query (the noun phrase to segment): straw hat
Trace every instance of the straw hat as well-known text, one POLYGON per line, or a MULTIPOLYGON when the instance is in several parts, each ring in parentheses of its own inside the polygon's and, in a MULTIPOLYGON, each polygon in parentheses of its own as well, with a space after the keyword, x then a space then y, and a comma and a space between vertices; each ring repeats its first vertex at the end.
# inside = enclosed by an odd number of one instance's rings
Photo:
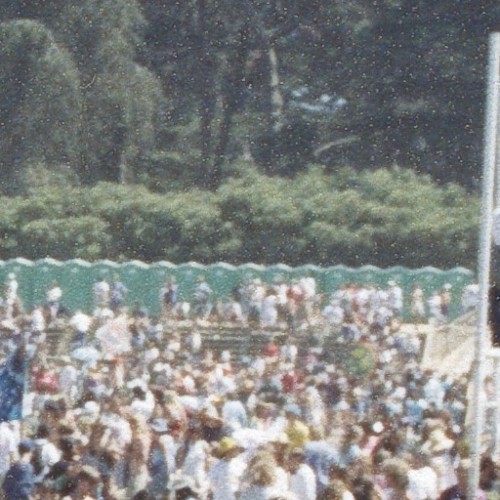
POLYGON ((220 457, 224 457, 231 452, 236 451, 242 451, 243 449, 237 442, 235 439, 226 436, 220 440, 217 450, 217 455, 220 457))

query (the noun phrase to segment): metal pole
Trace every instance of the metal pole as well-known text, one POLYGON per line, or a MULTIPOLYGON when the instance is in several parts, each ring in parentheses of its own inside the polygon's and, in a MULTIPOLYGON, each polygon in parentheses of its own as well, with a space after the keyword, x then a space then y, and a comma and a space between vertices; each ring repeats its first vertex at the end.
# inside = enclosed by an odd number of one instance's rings
POLYGON ((500 419, 500 350, 497 350, 494 354, 493 358, 494 388, 495 393, 494 396, 494 401, 495 405, 494 409, 493 426, 492 432, 494 433, 494 439, 493 458, 496 462, 500 456, 500 425, 499 427, 500 419))
POLYGON ((480 305, 476 337, 475 354, 475 359, 473 367, 473 382, 474 388, 472 398, 473 417, 471 439, 471 455, 472 465, 470 472, 467 499, 474 500, 479 483, 479 471, 481 455, 481 440, 484 416, 484 410, 482 403, 485 358, 488 345, 488 320, 491 252, 494 204, 494 189, 496 158, 496 146, 498 126, 499 91, 500 55, 500 33, 494 33, 489 36, 489 54, 486 107, 482 189, 481 223, 479 240, 478 272, 480 292, 480 305))

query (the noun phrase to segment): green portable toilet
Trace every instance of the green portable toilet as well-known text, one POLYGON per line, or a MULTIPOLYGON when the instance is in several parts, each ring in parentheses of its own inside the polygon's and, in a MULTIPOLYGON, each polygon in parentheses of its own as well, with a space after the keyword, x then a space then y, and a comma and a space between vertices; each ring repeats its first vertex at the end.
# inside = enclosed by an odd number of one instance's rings
POLYGON ((238 275, 235 266, 224 263, 218 263, 207 266, 207 280, 213 291, 214 300, 228 301, 233 291, 238 284, 238 275))
POLYGON ((61 289, 63 290, 63 296, 62 300, 63 304, 70 312, 74 312, 80 310, 87 312, 92 312, 93 308, 93 303, 92 288, 94 281, 90 263, 80 259, 73 259, 64 263, 61 273, 59 277, 61 289))
POLYGON ((66 290, 63 289, 61 285, 61 280, 64 268, 64 263, 50 258, 45 258, 35 262, 35 267, 33 275, 33 291, 32 295, 33 301, 33 305, 45 303, 46 299, 46 293, 55 282, 60 286, 63 293, 61 302, 64 304, 64 294, 66 290))
MULTIPOLYGON (((134 309, 135 304, 145 307, 148 311, 150 315, 158 315, 160 312, 160 306, 157 288, 158 284, 149 265, 140 261, 135 260, 121 264, 116 271, 117 278, 124 284, 128 291, 126 297, 126 304, 130 309, 134 309)), ((112 276, 110 284, 114 281, 112 276)))
POLYGON ((271 284, 281 281, 288 284, 291 282, 292 278, 293 268, 285 264, 276 264, 270 266, 266 268, 265 275, 266 276, 265 281, 271 284))
POLYGON ((368 265, 358 268, 354 273, 356 283, 361 284, 367 286, 380 286, 383 280, 382 276, 381 269, 377 267, 368 265))
POLYGON ((334 266, 331 266, 323 270, 321 277, 321 288, 329 297, 342 287, 346 281, 346 267, 342 265, 338 265, 334 266))
POLYGON ((255 279, 259 279, 263 282, 267 281, 266 280, 266 267, 258 264, 251 263, 247 263, 242 265, 238 267, 239 282, 247 282, 251 281, 255 279))

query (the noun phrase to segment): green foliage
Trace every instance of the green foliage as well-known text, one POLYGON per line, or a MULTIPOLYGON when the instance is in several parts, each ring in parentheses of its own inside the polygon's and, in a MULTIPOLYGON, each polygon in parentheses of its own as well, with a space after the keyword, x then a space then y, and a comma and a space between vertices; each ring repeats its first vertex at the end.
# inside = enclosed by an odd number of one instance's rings
POLYGON ((319 0, 166 2, 162 0, 55 0, 51 2, 11 0, 0 15, 0 194, 28 194, 28 199, 9 197, 0 212, 0 256, 44 256, 185 261, 274 262, 360 265, 364 264, 450 267, 475 265, 478 201, 474 194, 479 175, 486 34, 494 28, 500 6, 490 0, 430 2, 402 0, 324 2, 319 0))
POLYGON ((5 198, 0 211, 0 258, 19 256, 34 258, 49 256, 65 259, 76 257, 91 259, 108 258, 119 260, 139 259, 146 261, 168 260, 177 263, 193 260, 203 263, 222 261, 238 264, 250 261, 265 264, 282 262, 297 266, 306 262, 324 265, 345 264, 355 266, 370 264, 387 267, 399 264, 414 268, 429 265, 446 268, 458 266, 473 267, 475 259, 478 207, 478 200, 456 185, 440 188, 428 179, 402 169, 384 169, 358 175, 356 186, 345 181, 351 176, 345 171, 337 177, 326 174, 321 166, 290 179, 265 176, 249 168, 246 173, 223 184, 215 193, 196 189, 158 194, 139 186, 102 183, 90 188, 55 186, 40 186, 27 198, 5 198))
POLYGON ((66 259, 69 253, 72 257, 93 260, 106 254, 111 241, 108 224, 97 217, 87 216, 80 217, 48 218, 39 218, 23 225, 20 235, 22 239, 21 253, 28 258, 36 259, 42 256, 48 256, 58 259, 66 259))
POLYGON ((25 168, 30 164, 40 162, 50 166, 65 164, 75 166, 78 161, 79 144, 80 112, 79 78, 75 67, 67 52, 56 43, 52 34, 45 26, 37 22, 28 20, 15 20, 0 24, 0 57, 2 61, 0 68, 0 146, 2 153, 0 157, 0 189, 4 192, 15 192, 23 189, 25 168))

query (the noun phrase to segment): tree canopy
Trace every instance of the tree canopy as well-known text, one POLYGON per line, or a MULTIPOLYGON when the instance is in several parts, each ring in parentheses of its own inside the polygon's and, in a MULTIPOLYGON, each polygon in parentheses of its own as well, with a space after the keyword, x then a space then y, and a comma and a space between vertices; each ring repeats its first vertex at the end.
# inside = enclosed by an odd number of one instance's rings
POLYGON ((0 195, 13 197, 6 221, 21 224, 22 230, 3 222, 3 258, 16 251, 28 257, 67 256, 188 260, 275 261, 387 265, 470 264, 476 236, 477 194, 481 172, 484 79, 488 33, 499 28, 500 4, 491 0, 426 2, 403 0, 325 2, 318 0, 252 0, 244 3, 227 0, 193 0, 182 2, 155 0, 55 0, 51 2, 14 0, 0 13, 0 195), (72 206, 79 198, 93 201, 76 214, 52 213, 43 218, 41 205, 58 197, 72 206), (36 220, 26 216, 25 207, 40 206, 36 220))

